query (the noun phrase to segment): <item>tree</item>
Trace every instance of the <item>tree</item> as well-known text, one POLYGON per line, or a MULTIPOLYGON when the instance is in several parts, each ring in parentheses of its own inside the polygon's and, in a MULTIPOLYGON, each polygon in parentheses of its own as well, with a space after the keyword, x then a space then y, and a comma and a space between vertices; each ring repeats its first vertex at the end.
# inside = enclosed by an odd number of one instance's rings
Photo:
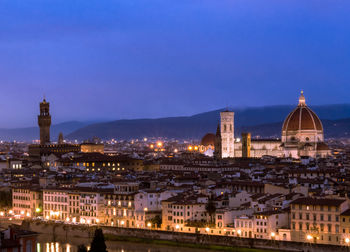
POLYGON ((206 210, 208 214, 210 217, 210 222, 211 224, 214 223, 213 218, 214 213, 215 215, 216 210, 216 206, 214 201, 214 197, 212 196, 211 195, 208 199, 208 201, 206 205, 206 210))
POLYGON ((161 216, 157 215, 155 217, 150 220, 153 226, 157 227, 158 228, 160 227, 162 223, 162 219, 161 216))
POLYGON ((87 252, 87 249, 85 245, 82 244, 78 246, 78 248, 77 252, 87 252))
POLYGON ((90 252, 107 252, 106 248, 105 240, 102 229, 99 228, 95 230, 95 232, 94 237, 91 243, 91 247, 89 251, 90 252))

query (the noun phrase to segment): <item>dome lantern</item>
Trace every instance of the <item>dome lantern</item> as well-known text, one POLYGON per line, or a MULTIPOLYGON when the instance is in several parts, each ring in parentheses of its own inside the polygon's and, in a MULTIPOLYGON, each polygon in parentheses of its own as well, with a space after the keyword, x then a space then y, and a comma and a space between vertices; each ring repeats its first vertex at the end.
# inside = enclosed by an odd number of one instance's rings
POLYGON ((301 94, 299 98, 299 102, 298 106, 306 106, 305 99, 305 97, 303 93, 303 89, 301 92, 301 94))

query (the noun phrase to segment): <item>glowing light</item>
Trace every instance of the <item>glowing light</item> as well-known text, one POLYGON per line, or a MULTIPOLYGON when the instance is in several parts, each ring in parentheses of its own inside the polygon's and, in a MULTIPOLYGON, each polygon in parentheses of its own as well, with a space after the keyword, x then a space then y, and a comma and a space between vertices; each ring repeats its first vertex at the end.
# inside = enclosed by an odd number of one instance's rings
POLYGON ((19 212, 21 213, 22 216, 24 213, 24 211, 19 212))
POLYGON ((271 237, 275 237, 275 233, 273 231, 271 234, 271 237))
POLYGON ((148 139, 146 138, 142 139, 146 142, 148 139))
POLYGON ((13 214, 13 210, 11 210, 10 209, 9 214, 13 214))
POLYGON ((76 222, 76 217, 73 217, 72 220, 72 222, 76 222))
POLYGON ((150 228, 152 224, 149 222, 147 223, 147 227, 149 227, 150 228))
POLYGON ((91 222, 90 218, 88 221, 87 219, 87 224, 90 224, 91 222))
POLYGON ((205 230, 207 232, 211 231, 210 230, 209 227, 206 227, 205 230))
POLYGON ((198 151, 196 150, 198 150, 198 146, 194 146, 194 150, 198 151))
POLYGON ((178 230, 180 228, 179 225, 176 225, 176 229, 178 230))
POLYGON ((69 216, 68 218, 67 216, 66 221, 69 222, 70 220, 69 216))
POLYGON ((36 212, 38 213, 42 210, 40 208, 36 208, 36 212))
POLYGON ((4 212, 0 212, 0 216, 4 216, 4 212))
POLYGON ((193 147, 192 146, 188 146, 188 150, 191 151, 193 150, 193 147))
POLYGON ((152 145, 151 143, 150 148, 153 149, 154 147, 153 143, 152 145))
POLYGON ((125 223, 122 219, 121 224, 121 225, 125 225, 123 224, 125 223))
POLYGON ((177 153, 178 151, 178 149, 175 149, 174 152, 177 153))
POLYGON ((306 239, 307 237, 307 240, 311 240, 312 238, 312 236, 311 235, 307 235, 306 239))
POLYGON ((157 145, 159 148, 162 147, 163 143, 159 141, 158 140, 157 145))
POLYGON ((237 233, 239 236, 241 234, 241 230, 238 230, 237 233))
POLYGON ((349 243, 350 241, 349 237, 348 239, 347 237, 345 240, 346 243, 349 243))
POLYGON ((147 207, 145 208, 144 209, 145 212, 149 210, 148 209, 147 207))
POLYGON ((49 217, 48 215, 45 217, 48 221, 49 219, 49 217))
POLYGON ((96 223, 99 223, 99 219, 96 219, 96 223))

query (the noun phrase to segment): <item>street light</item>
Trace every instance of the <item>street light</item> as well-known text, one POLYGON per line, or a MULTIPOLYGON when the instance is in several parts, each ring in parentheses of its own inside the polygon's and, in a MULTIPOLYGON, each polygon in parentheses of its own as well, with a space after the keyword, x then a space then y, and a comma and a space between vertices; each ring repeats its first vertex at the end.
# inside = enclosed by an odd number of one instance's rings
POLYGON ((348 238, 346 238, 345 241, 348 245, 350 241, 350 239, 348 238))
POLYGON ((307 237, 307 240, 311 240, 312 238, 312 236, 311 235, 307 235, 306 239, 307 237))
POLYGON ((210 228, 208 227, 206 227, 205 231, 208 232, 210 231, 210 228))
POLYGON ((148 228, 151 228, 152 225, 151 222, 148 222, 147 225, 148 228))

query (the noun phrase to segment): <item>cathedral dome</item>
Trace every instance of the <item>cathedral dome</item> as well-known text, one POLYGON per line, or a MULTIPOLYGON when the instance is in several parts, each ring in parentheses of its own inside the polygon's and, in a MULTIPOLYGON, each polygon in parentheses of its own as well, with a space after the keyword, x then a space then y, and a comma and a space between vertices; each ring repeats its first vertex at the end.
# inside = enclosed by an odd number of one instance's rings
POLYGON ((201 140, 201 145, 206 146, 212 145, 213 147, 215 144, 215 137, 216 137, 215 135, 211 133, 207 133, 201 140))
POLYGON ((296 109, 295 109, 288 115, 283 124, 282 131, 293 131, 310 130, 323 131, 323 127, 321 122, 317 115, 305 104, 305 98, 303 94, 304 93, 302 93, 299 99, 299 103, 296 109))
POLYGON ((301 92, 298 105, 286 118, 283 124, 282 129, 282 142, 322 142, 324 138, 323 135, 323 127, 321 121, 317 115, 307 106, 305 102, 305 98, 303 92, 301 92))

